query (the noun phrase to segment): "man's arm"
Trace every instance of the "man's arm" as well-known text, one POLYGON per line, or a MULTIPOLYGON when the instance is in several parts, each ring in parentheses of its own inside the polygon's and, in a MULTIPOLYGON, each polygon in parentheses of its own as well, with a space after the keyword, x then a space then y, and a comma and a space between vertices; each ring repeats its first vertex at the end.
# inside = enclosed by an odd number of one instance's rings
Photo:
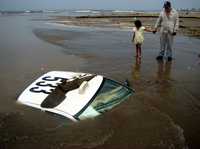
POLYGON ((158 18, 154 27, 154 29, 153 33, 156 33, 159 26, 160 27, 161 27, 162 19, 162 12, 161 12, 158 18))
POLYGON ((176 15, 174 27, 174 32, 177 32, 179 28, 179 16, 177 12, 176 15))
POLYGON ((179 19, 178 12, 176 12, 174 18, 175 16, 174 25, 173 31, 172 35, 175 36, 178 30, 179 26, 179 19))

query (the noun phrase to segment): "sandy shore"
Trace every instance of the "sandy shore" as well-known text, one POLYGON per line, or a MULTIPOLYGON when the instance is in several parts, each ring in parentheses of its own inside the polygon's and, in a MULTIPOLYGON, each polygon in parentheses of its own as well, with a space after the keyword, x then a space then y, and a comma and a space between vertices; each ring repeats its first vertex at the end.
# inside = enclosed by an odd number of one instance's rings
MULTIPOLYGON (((125 14, 127 15, 121 14, 105 15, 85 16, 71 17, 61 16, 53 17, 53 21, 57 23, 68 25, 82 26, 101 27, 128 28, 132 28, 134 23, 134 19, 136 19, 136 18, 141 20, 144 26, 149 26, 147 27, 153 28, 157 18, 159 14, 157 13, 133 13, 129 14, 125 14)), ((180 24, 179 33, 184 35, 191 36, 200 37, 200 13, 191 13, 187 14, 182 12, 181 14, 180 12, 180 24)))

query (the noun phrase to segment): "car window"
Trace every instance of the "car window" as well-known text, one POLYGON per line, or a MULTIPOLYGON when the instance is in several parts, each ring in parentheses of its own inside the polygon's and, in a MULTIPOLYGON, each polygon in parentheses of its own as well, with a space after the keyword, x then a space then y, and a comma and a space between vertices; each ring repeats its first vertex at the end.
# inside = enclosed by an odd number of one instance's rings
POLYGON ((109 79, 104 79, 104 81, 101 87, 94 98, 92 103, 81 113, 79 111, 79 115, 75 115, 80 119, 82 119, 90 117, 94 117, 106 111, 111 109, 120 103, 125 100, 132 94, 133 94, 133 90, 130 89, 125 86, 124 86, 119 83, 109 79))

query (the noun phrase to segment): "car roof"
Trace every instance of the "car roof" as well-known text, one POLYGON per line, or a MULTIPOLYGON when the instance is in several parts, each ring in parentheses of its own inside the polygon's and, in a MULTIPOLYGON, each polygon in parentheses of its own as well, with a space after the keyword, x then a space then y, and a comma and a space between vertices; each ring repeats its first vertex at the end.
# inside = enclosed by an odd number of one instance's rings
MULTIPOLYGON (((51 94, 52 90, 58 86, 58 84, 62 83, 63 79, 65 81, 74 78, 82 77, 91 75, 93 74, 85 73, 68 72, 64 71, 52 71, 43 75, 26 88, 18 98, 17 101, 20 103, 37 108, 42 109, 49 110, 41 107, 41 103, 51 94)), ((103 80, 103 76, 99 75, 96 75, 92 80, 88 82, 87 87, 85 92, 80 94, 80 88, 77 88, 66 93, 66 99, 62 102, 58 106, 54 107, 54 110, 59 110, 68 114, 73 115, 80 111, 90 100, 94 95, 97 91, 101 84, 103 80)))
POLYGON ((103 77, 98 75, 99 76, 96 76, 89 81, 87 87, 83 93, 78 93, 80 92, 80 88, 75 89, 70 91, 66 93, 66 97, 64 101, 56 107, 54 108, 63 111, 69 114, 74 116, 76 114, 85 107, 89 103, 92 98, 96 93, 100 87, 102 83, 103 79, 103 77))

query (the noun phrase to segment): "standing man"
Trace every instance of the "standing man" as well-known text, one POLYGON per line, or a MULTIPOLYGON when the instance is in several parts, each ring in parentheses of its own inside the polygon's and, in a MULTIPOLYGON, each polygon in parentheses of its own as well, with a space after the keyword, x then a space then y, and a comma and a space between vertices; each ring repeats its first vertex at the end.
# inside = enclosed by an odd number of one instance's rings
POLYGON ((159 55, 155 58, 158 60, 162 60, 166 53, 167 60, 170 61, 172 60, 172 51, 173 39, 176 34, 177 31, 179 26, 179 19, 177 11, 173 8, 172 9, 171 4, 169 1, 165 1, 163 8, 164 8, 162 12, 160 14, 155 25, 155 28, 153 32, 154 34, 156 33, 158 28, 160 27, 160 34, 161 32, 160 41, 160 50, 159 55))

